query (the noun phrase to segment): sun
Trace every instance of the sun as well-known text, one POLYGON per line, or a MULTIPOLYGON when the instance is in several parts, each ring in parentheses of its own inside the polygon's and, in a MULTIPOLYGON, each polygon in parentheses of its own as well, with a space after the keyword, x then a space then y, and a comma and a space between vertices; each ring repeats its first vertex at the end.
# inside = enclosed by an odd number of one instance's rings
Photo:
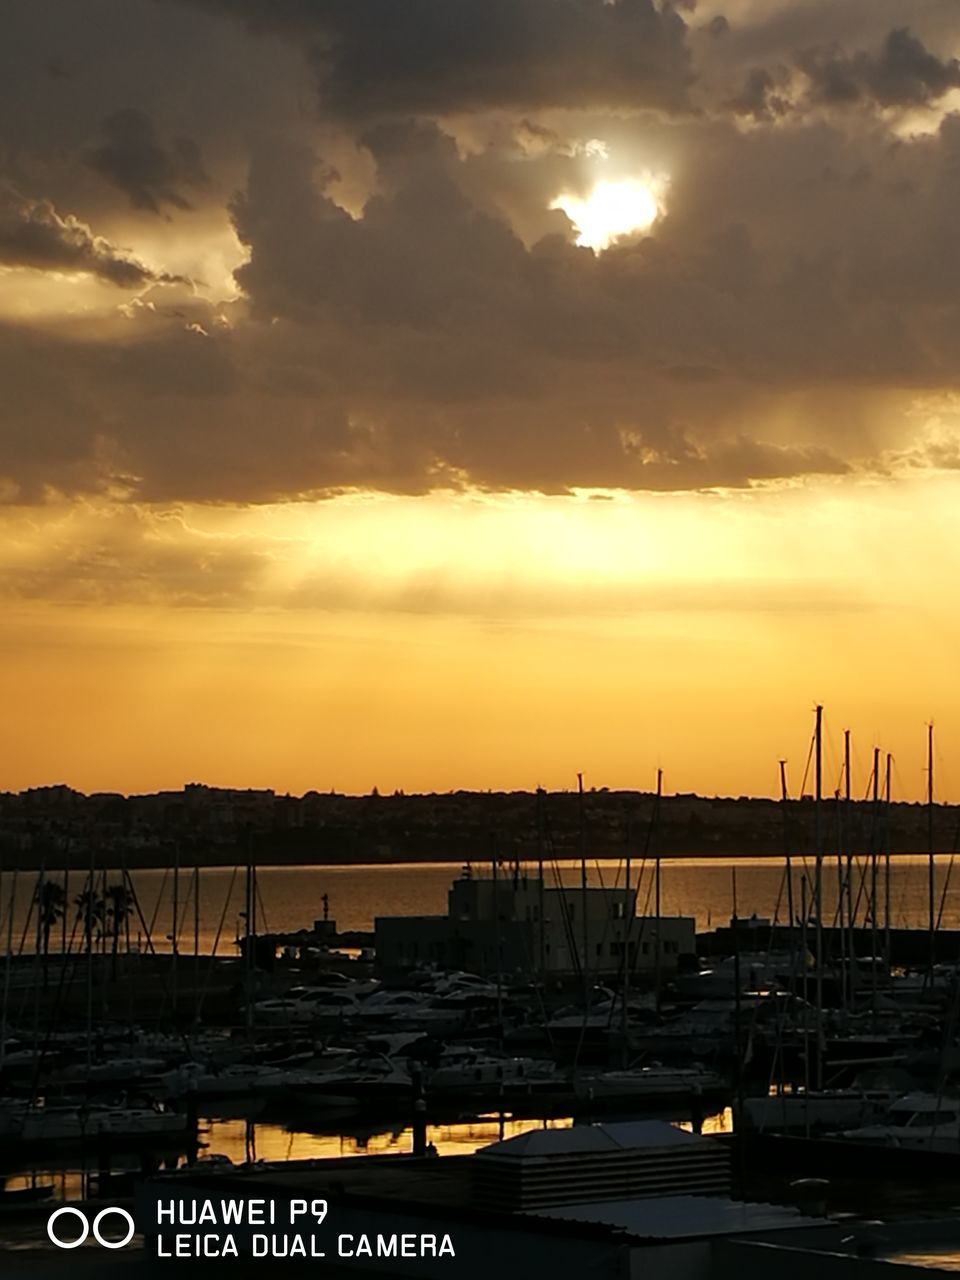
POLYGON ((662 184, 646 179, 627 178, 618 180, 600 180, 586 197, 565 193, 556 197, 550 205, 550 209, 560 209, 567 215, 577 232, 576 244, 599 252, 609 247, 617 240, 626 235, 647 229, 655 222, 661 211, 660 196, 662 184))

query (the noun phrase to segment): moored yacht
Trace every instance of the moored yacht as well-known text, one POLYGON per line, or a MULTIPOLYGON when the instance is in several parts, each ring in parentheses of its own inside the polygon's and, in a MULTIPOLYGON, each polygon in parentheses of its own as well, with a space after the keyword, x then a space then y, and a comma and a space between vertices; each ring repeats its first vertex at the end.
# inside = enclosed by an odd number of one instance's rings
POLYGON ((801 1133, 813 1130, 823 1131, 840 1127, 870 1124, 886 1110, 895 1095, 890 1089, 851 1089, 800 1090, 743 1099, 740 1111, 744 1128, 761 1132, 780 1133, 788 1132, 801 1133))
POLYGON ((859 1127, 845 1130, 837 1136, 853 1142, 901 1147, 905 1149, 960 1153, 960 1097, 918 1091, 904 1095, 896 1099, 877 1122, 859 1127))

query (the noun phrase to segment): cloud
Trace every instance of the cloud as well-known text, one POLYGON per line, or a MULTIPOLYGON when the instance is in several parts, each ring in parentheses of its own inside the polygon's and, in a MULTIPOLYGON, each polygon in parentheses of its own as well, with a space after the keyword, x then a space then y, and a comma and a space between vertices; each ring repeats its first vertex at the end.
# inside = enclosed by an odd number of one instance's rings
POLYGON ((0 558, 0 596, 12 601, 36 600, 107 605, 125 603, 194 606, 236 605, 256 597, 271 562, 271 546, 248 538, 214 537, 187 528, 180 512, 153 512, 130 506, 119 509, 84 505, 56 510, 42 527, 41 536, 11 538, 0 558))
POLYGON ((77 313, 74 290, 49 288, 68 302, 47 317, 24 308, 0 333, 3 410, 0 497, 23 504, 87 492, 146 502, 264 503, 363 488, 414 494, 444 488, 512 490, 743 488, 880 466, 907 446, 903 407, 917 392, 955 389, 960 298, 960 117, 946 113, 956 15, 923 0, 910 33, 891 31, 892 3, 733 2, 717 39, 716 5, 678 11, 637 0, 384 1, 93 1, 104 43, 70 11, 71 82, 42 78, 42 94, 27 71, 65 53, 31 10, 18 14, 20 60, 0 49, 18 129, 0 123, 0 156, 15 191, 43 191, 46 201, 15 200, 6 214, 6 260, 135 286, 139 297, 77 313), (664 208, 647 234, 624 238, 600 256, 575 245, 573 227, 552 204, 561 191, 585 195, 601 179, 657 180, 664 208), (796 51, 814 48, 809 76, 823 75, 831 57, 859 94, 857 109, 811 90, 796 51), (145 265, 154 261, 219 282, 200 297, 145 265), (922 135, 899 128, 916 104, 937 104, 922 135))
POLYGON ((739 116, 751 117, 758 122, 768 122, 786 114, 790 109, 789 97, 784 94, 777 80, 769 71, 761 67, 750 68, 739 92, 725 103, 726 109, 739 116))
MULTIPOLYGON (((344 548, 337 532, 337 514, 306 505, 292 524, 277 507, 258 515, 234 513, 217 528, 216 515, 199 528, 196 510, 84 503, 52 506, 26 531, 0 512, 0 600, 9 602, 52 601, 62 604, 128 605, 244 609, 254 605, 272 612, 402 614, 509 620, 689 613, 830 613, 868 607, 858 591, 790 574, 776 578, 763 568, 749 578, 711 575, 697 557, 678 570, 653 577, 627 565, 610 566, 587 581, 571 580, 558 558, 520 561, 506 572, 495 548, 467 536, 467 528, 495 534, 498 520, 513 521, 515 536, 537 544, 536 520, 526 524, 507 508, 445 513, 465 543, 438 551, 429 544, 428 529, 439 513, 426 514, 413 542, 404 542, 410 559, 392 564, 387 572, 371 570, 367 557, 376 522, 409 539, 413 504, 386 503, 363 513, 342 508, 338 518, 350 521, 360 545, 344 548)), ((585 536, 604 539, 615 549, 619 521, 593 526, 575 500, 542 501, 537 510, 541 520, 581 521, 585 536)), ((648 512, 627 510, 631 528, 643 527, 648 512)))
POLYGON ((0 263, 43 271, 71 274, 88 274, 123 289, 140 288, 152 283, 184 283, 182 278, 153 270, 134 257, 117 248, 104 238, 95 235, 89 227, 71 215, 61 216, 49 201, 24 197, 8 184, 0 183, 0 263))
POLYGON ((850 56, 837 47, 814 47, 801 53, 796 61, 809 81, 809 94, 814 101, 835 105, 872 101, 881 107, 928 107, 952 89, 960 87, 960 62, 955 58, 941 59, 927 49, 922 42, 904 26, 890 30, 877 56, 860 50, 850 56))
POLYGON ((352 0, 184 0, 198 7, 245 20, 254 31, 272 31, 301 45, 315 69, 323 110, 340 115, 429 114, 482 110, 493 107, 651 107, 672 111, 688 109, 687 91, 692 78, 684 21, 671 5, 658 9, 651 0, 404 0, 368 0, 361 5, 352 0))
POLYGON ((134 208, 159 214, 165 204, 184 212, 193 208, 183 190, 202 187, 208 182, 197 143, 190 138, 176 137, 167 149, 158 140, 153 122, 146 113, 137 109, 129 108, 112 113, 101 125, 105 141, 88 152, 87 162, 91 168, 125 194, 134 208))
POLYGON ((930 311, 930 292, 946 285, 917 275, 930 228, 952 199, 933 179, 953 132, 901 151, 886 175, 921 184, 923 201, 856 176, 885 154, 885 140, 866 150, 840 131, 740 132, 726 124, 685 139, 691 163, 674 181, 667 215, 653 236, 626 242, 601 255, 576 247, 562 228, 526 246, 503 214, 472 193, 471 162, 436 125, 393 122, 368 130, 362 140, 377 164, 379 191, 355 219, 327 194, 335 175, 308 147, 271 137, 258 147, 232 213, 248 259, 236 274, 245 298, 226 319, 200 300, 165 304, 161 295, 99 331, 34 334, 26 350, 11 358, 9 393, 36 418, 36 431, 6 452, 5 469, 20 502, 50 486, 61 492, 125 492, 145 501, 266 502, 366 487, 407 494, 469 486, 561 493, 575 487, 663 490, 738 486, 846 471, 887 446, 850 406, 896 392, 906 382, 952 378, 949 300, 930 311), (50 400, 41 371, 44 361, 57 368, 61 392, 76 409, 50 400), (906 200, 918 227, 911 238, 899 226, 906 200), (904 307, 908 279, 916 299, 904 307))

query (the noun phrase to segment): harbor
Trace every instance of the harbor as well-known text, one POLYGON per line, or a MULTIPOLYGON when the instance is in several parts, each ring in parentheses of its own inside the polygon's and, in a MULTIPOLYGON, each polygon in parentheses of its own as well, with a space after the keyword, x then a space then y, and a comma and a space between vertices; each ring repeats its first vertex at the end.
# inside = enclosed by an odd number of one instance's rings
MULTIPOLYGON (((529 854, 433 867, 433 890, 421 867, 309 868, 171 866, 161 873, 91 863, 82 871, 0 872, 5 947, 0 1032, 0 1211, 11 1225, 57 1204, 131 1203, 156 1186, 244 1185, 249 1175, 321 1185, 332 1174, 373 1180, 465 1162, 477 1210, 560 1213, 551 1206, 610 1201, 607 1208, 572 1211, 574 1220, 632 1230, 645 1197, 718 1219, 710 1237, 795 1228, 837 1245, 828 1231, 872 1179, 897 1218, 911 1206, 914 1187, 960 1183, 960 934, 953 879, 955 855, 936 846, 931 781, 927 855, 899 854, 887 842, 890 775, 874 752, 871 807, 857 814, 850 806, 850 740, 844 736, 844 795, 822 795, 822 715, 818 707, 813 740, 815 851, 795 853, 786 838, 782 860, 668 861, 657 850, 662 783, 637 806, 634 841, 621 860, 589 858, 590 799, 578 784, 580 858, 560 860, 547 839, 550 796, 534 795, 537 839, 529 854), (331 887, 347 873, 354 889, 342 923, 331 887), (384 909, 399 898, 421 909, 397 914, 384 909), (590 1192, 594 1159, 604 1193, 590 1192), (760 1195, 769 1176, 777 1193, 760 1195)), ((165 1257, 160 1237, 146 1247, 165 1257)))

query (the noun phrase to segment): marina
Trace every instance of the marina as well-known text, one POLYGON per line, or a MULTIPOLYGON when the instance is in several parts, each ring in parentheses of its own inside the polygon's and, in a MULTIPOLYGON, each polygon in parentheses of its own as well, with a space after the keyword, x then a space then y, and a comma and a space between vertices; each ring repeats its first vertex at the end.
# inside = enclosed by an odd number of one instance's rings
MULTIPOLYGON (((221 1180, 394 1161, 398 1171, 426 1161, 472 1160, 477 1171, 499 1168, 491 1153, 569 1149, 558 1192, 504 1191, 478 1172, 479 1203, 493 1209, 517 1198, 538 1211, 587 1195, 594 1139, 636 1149, 636 1195, 648 1195, 646 1165, 683 1140, 702 1142, 703 1175, 685 1172, 660 1188, 667 1197, 726 1197, 745 1205, 761 1159, 828 1185, 818 1170, 863 1164, 895 1183, 887 1153, 937 1169, 960 1153, 960 956, 953 855, 934 846, 931 795, 928 854, 897 855, 884 845, 880 754, 874 753, 869 827, 858 826, 838 791, 831 806, 833 848, 826 853, 819 709, 814 736, 816 852, 767 859, 666 860, 656 850, 662 776, 637 823, 637 847, 621 860, 590 860, 588 799, 580 789, 581 857, 560 861, 541 840, 528 856, 451 866, 260 868, 253 859, 233 869, 173 866, 162 873, 97 865, 83 871, 0 872, 5 952, 0 1050, 0 1206, 9 1218, 39 1205, 128 1198, 164 1180, 221 1180)), ((603 1193, 630 1193, 629 1174, 603 1193)))

